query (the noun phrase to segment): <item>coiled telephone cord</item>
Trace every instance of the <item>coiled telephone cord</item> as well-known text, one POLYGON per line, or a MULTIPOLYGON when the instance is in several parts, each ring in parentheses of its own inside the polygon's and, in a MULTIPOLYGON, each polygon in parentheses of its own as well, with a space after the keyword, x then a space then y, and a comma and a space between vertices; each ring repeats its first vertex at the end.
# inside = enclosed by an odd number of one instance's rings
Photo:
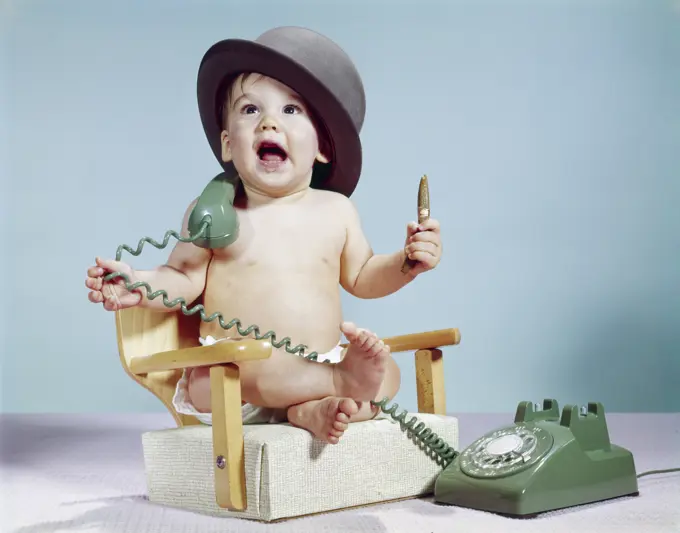
MULTIPOLYGON (((276 348, 284 347, 288 353, 301 356, 309 360, 318 362, 318 353, 313 351, 305 355, 306 345, 299 344, 291 348, 292 341, 288 336, 277 342, 275 332, 270 330, 263 335, 257 325, 251 325, 244 329, 239 319, 235 318, 226 323, 220 311, 207 316, 203 304, 198 304, 188 309, 186 301, 182 296, 169 301, 166 290, 159 290, 153 291, 148 283, 142 281, 131 283, 129 277, 122 272, 113 272, 104 277, 104 281, 109 281, 115 278, 123 278, 127 291, 132 292, 141 287, 145 288, 149 301, 162 295, 163 304, 169 308, 179 305, 183 314, 189 316, 199 313, 202 321, 211 322, 217 319, 221 327, 226 330, 236 327, 240 336, 246 337, 253 333, 256 340, 268 340, 276 348)), ((395 402, 391 407, 387 407, 390 398, 386 397, 379 402, 372 401, 371 404, 390 416, 408 431, 412 433, 413 437, 431 450, 440 464, 445 467, 459 454, 454 449, 443 441, 440 437, 414 416, 409 421, 405 422, 407 413, 404 409, 400 415, 395 414, 398 406, 395 402), (414 427, 417 421, 418 425, 414 427)), ((134 256, 140 256, 145 243, 149 243, 158 249, 164 249, 168 244, 171 236, 183 243, 191 243, 204 236, 211 222, 210 215, 205 215, 199 230, 193 237, 183 237, 176 231, 170 230, 165 233, 162 244, 149 237, 140 238, 136 251, 124 244, 119 246, 116 253, 116 261, 121 261, 123 249, 134 256)), ((329 363, 330 359, 322 362, 329 363)))
POLYGON ((408 413, 405 409, 399 415, 395 414, 399 406, 395 401, 391 407, 387 407, 390 398, 386 397, 379 402, 372 401, 371 404, 380 408, 384 413, 389 415, 396 421, 400 423, 401 427, 412 434, 414 438, 429 448, 435 456, 441 466, 445 468, 449 464, 457 457, 458 452, 456 451, 421 421, 414 416, 407 422, 404 421, 408 413))

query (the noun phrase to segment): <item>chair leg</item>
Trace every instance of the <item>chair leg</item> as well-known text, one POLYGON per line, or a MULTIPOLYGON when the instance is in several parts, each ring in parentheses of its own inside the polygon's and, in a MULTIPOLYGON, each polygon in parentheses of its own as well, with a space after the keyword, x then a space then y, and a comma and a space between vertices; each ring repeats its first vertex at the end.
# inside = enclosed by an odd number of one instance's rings
POLYGON ((230 364, 211 366, 210 371, 211 401, 212 409, 212 427, 216 501, 219 506, 234 511, 244 511, 247 507, 245 481, 245 458, 241 406, 241 391, 238 366, 230 364))
POLYGON ((438 349, 422 349, 416 351, 415 356, 417 390, 418 412, 427 413, 446 415, 446 406, 442 350, 438 349))

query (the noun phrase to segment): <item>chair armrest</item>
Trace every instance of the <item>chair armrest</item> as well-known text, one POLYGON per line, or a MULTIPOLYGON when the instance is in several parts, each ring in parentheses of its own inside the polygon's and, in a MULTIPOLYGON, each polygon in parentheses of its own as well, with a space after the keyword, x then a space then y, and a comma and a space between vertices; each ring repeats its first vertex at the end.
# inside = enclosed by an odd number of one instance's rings
POLYGON ((242 361, 264 359, 270 357, 272 350, 271 344, 265 340, 244 339, 236 341, 219 342, 212 345, 187 348, 156 353, 148 356, 134 357, 130 360, 129 369, 134 374, 145 374, 158 371, 181 369, 195 367, 220 365, 242 361))
MULTIPOLYGON (((391 353, 410 351, 423 349, 438 348, 444 346, 456 345, 460 343, 461 337, 458 328, 449 328, 440 330, 383 338, 383 342, 390 346, 391 353)), ((349 345, 346 343, 341 345, 343 348, 349 345)))
POLYGON ((383 339, 384 343, 390 346, 391 353, 438 348, 445 346, 459 345, 461 338, 458 328, 449 328, 440 330, 390 337, 383 339))

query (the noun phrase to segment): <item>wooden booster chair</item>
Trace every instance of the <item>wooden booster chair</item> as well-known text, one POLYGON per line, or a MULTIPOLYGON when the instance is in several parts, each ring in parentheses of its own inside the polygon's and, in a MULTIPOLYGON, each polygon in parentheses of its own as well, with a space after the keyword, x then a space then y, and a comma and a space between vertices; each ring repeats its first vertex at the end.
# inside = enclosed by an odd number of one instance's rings
MULTIPOLYGON (((268 341, 250 339, 204 346, 199 344, 200 315, 187 316, 180 312, 162 312, 133 307, 115 313, 118 345, 121 362, 127 374, 161 400, 175 420, 178 427, 144 433, 142 437, 149 498, 153 502, 209 514, 239 517, 267 521, 398 499, 417 497, 431 492, 441 467, 407 436, 394 418, 383 415, 369 421, 351 424, 338 445, 325 445, 306 431, 286 423, 242 425, 241 393, 237 361, 269 358, 273 347, 268 341), (209 365, 212 403, 212 426, 203 424, 195 417, 176 413, 172 400, 184 368, 209 365)), ((458 447, 458 419, 446 415, 442 347, 459 344, 461 338, 456 328, 383 339, 394 353, 415 351, 418 410, 417 418, 454 448, 458 447)))

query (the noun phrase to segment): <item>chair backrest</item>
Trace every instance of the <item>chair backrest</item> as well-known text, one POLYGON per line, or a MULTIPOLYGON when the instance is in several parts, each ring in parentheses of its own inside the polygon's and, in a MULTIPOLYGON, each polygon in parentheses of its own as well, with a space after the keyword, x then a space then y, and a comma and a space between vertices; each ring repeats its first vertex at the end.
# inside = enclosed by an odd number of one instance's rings
POLYGON ((198 346, 200 319, 198 314, 187 316, 177 311, 155 311, 136 306, 115 312, 118 347, 121 363, 126 373, 134 380, 159 398, 172 415, 179 427, 200 424, 199 420, 192 416, 177 413, 173 406, 172 401, 177 383, 182 375, 182 369, 151 373, 146 375, 135 375, 130 370, 129 363, 132 358, 146 356, 160 352, 198 346))

